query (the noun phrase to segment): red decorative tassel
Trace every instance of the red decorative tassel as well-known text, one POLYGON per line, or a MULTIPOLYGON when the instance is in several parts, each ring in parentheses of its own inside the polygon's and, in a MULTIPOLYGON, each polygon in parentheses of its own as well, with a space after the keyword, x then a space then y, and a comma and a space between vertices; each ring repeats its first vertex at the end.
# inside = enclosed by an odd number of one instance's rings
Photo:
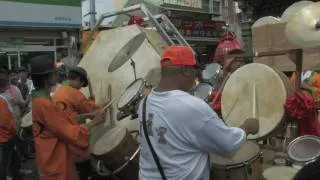
POLYGON ((210 103, 211 108, 217 113, 219 117, 222 117, 221 110, 221 94, 222 93, 218 94, 218 89, 214 89, 208 98, 209 102, 212 102, 215 97, 218 96, 218 97, 215 103, 210 103))
POLYGON ((136 24, 141 26, 143 22, 144 22, 143 17, 139 16, 131 16, 128 22, 128 25, 136 24))
POLYGON ((284 106, 287 114, 296 119, 298 123, 298 127, 300 135, 311 135, 320 136, 320 124, 317 119, 317 116, 316 105, 312 97, 303 93, 299 92, 297 92, 293 94, 294 95, 288 97, 284 106))

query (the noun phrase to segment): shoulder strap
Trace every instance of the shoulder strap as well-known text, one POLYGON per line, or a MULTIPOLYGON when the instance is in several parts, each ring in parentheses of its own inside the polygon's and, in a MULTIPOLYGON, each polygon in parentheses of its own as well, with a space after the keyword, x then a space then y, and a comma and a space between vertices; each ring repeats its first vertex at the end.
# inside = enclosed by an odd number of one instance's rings
POLYGON ((147 95, 144 100, 143 102, 142 117, 143 129, 146 140, 148 144, 154 160, 157 166, 162 178, 162 180, 166 180, 166 178, 164 172, 164 171, 161 165, 158 157, 150 141, 147 129, 146 118, 146 100, 147 102, 148 95, 147 95))

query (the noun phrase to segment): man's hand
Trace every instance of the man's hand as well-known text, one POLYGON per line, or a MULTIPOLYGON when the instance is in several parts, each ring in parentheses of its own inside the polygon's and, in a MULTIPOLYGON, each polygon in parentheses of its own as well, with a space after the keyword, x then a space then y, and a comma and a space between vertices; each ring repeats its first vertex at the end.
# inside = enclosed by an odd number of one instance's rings
POLYGON ((90 95, 88 99, 94 101, 95 101, 95 96, 93 94, 91 97, 90 95))
POLYGON ((101 123, 105 122, 105 117, 106 119, 105 115, 106 116, 105 112, 98 112, 93 119, 93 121, 91 121, 91 122, 87 124, 87 127, 90 129, 95 126, 101 123))
POLYGON ((253 135, 258 133, 259 129, 259 120, 255 118, 249 118, 247 119, 246 119, 242 126, 239 128, 242 128, 246 133, 247 134, 253 134, 253 135))

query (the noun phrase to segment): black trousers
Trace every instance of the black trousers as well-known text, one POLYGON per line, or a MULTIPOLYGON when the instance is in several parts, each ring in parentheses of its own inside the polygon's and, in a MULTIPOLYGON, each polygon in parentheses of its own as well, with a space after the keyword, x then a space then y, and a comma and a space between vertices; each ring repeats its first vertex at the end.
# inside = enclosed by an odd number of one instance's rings
POLYGON ((80 162, 76 163, 76 168, 79 176, 79 180, 88 180, 88 178, 92 176, 92 169, 90 160, 86 160, 88 161, 80 162))
POLYGON ((16 151, 15 148, 17 140, 17 137, 12 137, 8 142, 4 143, 0 143, 0 180, 6 180, 8 172, 10 172, 12 176, 12 180, 22 180, 22 178, 20 174, 20 159, 19 159, 16 151))

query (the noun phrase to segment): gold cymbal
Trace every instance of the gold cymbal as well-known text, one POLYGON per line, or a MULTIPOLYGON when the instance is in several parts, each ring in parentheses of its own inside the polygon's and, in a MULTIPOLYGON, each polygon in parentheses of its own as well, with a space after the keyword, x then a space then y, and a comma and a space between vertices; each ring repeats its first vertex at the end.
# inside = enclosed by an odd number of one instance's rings
POLYGON ((293 16, 302 9, 313 3, 312 1, 299 1, 294 3, 286 9, 283 13, 281 17, 281 21, 284 22, 286 22, 290 20, 292 16, 293 16))
POLYGON ((287 38, 292 44, 300 48, 304 48, 320 46, 320 2, 316 2, 318 3, 313 3, 297 12, 295 15, 293 15, 291 19, 287 22, 286 29, 285 28, 287 38))
POLYGON ((115 57, 110 64, 108 68, 108 72, 112 72, 118 69, 119 68, 129 60, 133 55, 140 47, 146 38, 146 34, 143 32, 141 32, 132 39, 122 48, 121 49, 115 57))

